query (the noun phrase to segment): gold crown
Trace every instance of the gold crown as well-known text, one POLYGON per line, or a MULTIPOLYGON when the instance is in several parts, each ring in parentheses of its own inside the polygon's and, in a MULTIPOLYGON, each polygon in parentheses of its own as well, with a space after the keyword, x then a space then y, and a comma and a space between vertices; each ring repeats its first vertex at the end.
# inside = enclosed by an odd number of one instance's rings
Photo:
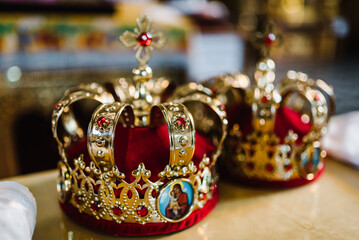
POLYGON ((254 78, 256 83, 251 89, 249 77, 242 73, 228 74, 209 80, 205 83, 226 106, 227 115, 229 123, 229 135, 225 141, 223 168, 225 173, 233 177, 254 185, 268 185, 268 182, 277 182, 279 186, 291 186, 303 184, 314 179, 320 173, 324 166, 323 162, 326 152, 320 148, 320 138, 326 131, 326 125, 334 110, 334 97, 332 87, 327 85, 323 80, 312 80, 305 73, 289 71, 284 79, 275 88, 274 84, 275 76, 275 62, 268 57, 270 48, 274 43, 276 37, 272 32, 264 36, 266 57, 257 62, 254 78), (292 180, 292 184, 283 184, 292 180))
MULTIPOLYGON (((52 128, 54 137, 58 143, 61 160, 59 161, 58 196, 63 208, 70 206, 91 218, 117 223, 115 230, 108 232, 123 235, 141 235, 137 227, 135 231, 121 230, 120 224, 170 223, 182 222, 198 209, 203 209, 216 193, 217 174, 214 167, 221 152, 227 126, 226 113, 221 109, 219 101, 199 92, 190 92, 181 98, 168 102, 162 102, 161 96, 168 85, 168 80, 161 78, 156 81, 152 79, 152 70, 146 63, 150 58, 150 51, 155 47, 160 47, 165 43, 162 34, 153 32, 149 19, 142 15, 137 21, 137 27, 134 32, 126 32, 119 38, 126 47, 134 47, 137 51, 136 57, 140 65, 133 69, 133 81, 121 78, 114 85, 113 94, 104 87, 95 83, 82 85, 66 92, 64 97, 55 106, 52 118, 52 128), (156 129, 162 126, 167 127, 166 133, 169 144, 169 163, 153 178, 150 167, 158 165, 161 160, 161 153, 149 167, 139 162, 137 169, 124 169, 117 166, 115 152, 120 146, 116 144, 115 138, 122 139, 116 132, 119 128, 124 129, 156 129), (73 103, 87 99, 95 100, 101 103, 92 115, 86 136, 71 109, 73 103), (210 155, 202 154, 196 164, 193 160, 195 148, 201 148, 196 143, 196 132, 202 136, 211 136, 210 142, 214 149, 210 155), (73 154, 73 146, 78 147, 83 140, 87 142, 87 147, 73 154), (200 109, 202 116, 205 115, 211 119, 210 126, 197 116, 200 109)), ((153 234, 168 233, 191 225, 198 221, 193 219, 188 223, 171 229, 153 230, 153 234)), ((146 152, 141 158, 148 158, 146 152)), ((154 139, 146 139, 150 143, 154 139)))

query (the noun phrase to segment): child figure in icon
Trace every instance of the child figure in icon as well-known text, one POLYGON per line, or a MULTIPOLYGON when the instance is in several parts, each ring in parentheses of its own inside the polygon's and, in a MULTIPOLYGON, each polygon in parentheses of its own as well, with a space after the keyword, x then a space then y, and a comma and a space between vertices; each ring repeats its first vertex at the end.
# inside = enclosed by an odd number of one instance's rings
POLYGON ((178 194, 174 191, 176 190, 172 190, 170 193, 171 197, 170 195, 170 204, 169 202, 170 207, 173 211, 174 216, 177 217, 178 215, 179 206, 178 201, 178 194))
POLYGON ((175 220, 175 219, 179 219, 181 218, 187 213, 189 205, 188 202, 188 198, 187 193, 183 192, 180 184, 175 184, 173 187, 172 191, 170 191, 170 199, 168 204, 166 208, 166 217, 175 220))

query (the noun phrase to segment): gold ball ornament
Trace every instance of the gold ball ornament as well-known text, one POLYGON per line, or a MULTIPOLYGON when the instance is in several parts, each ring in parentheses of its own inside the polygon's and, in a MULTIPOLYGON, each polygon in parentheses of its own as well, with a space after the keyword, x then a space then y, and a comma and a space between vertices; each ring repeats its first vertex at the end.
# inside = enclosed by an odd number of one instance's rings
POLYGON ((147 65, 140 65, 132 70, 133 75, 133 79, 137 82, 144 83, 151 79, 153 75, 152 73, 152 69, 147 65))

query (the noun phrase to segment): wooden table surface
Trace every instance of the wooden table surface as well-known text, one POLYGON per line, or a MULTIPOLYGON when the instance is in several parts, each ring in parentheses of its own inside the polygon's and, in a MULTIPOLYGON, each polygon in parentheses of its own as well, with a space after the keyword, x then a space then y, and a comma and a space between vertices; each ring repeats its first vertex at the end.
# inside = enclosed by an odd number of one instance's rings
MULTIPOLYGON (((170 235, 141 238, 148 239, 182 240, 187 239, 195 240, 236 239, 284 239, 288 240, 299 239, 303 240, 310 239, 316 240, 325 239, 359 239, 359 171, 331 160, 328 160, 325 173, 319 180, 306 186, 287 190, 268 190, 252 189, 238 186, 223 182, 219 184, 221 198, 216 208, 204 220, 188 229, 170 235)), ((56 182, 57 172, 53 170, 9 179, 26 185, 35 196, 37 203, 37 222, 33 240, 77 240, 138 239, 134 238, 115 237, 92 231, 76 224, 63 215, 57 203, 56 182)))

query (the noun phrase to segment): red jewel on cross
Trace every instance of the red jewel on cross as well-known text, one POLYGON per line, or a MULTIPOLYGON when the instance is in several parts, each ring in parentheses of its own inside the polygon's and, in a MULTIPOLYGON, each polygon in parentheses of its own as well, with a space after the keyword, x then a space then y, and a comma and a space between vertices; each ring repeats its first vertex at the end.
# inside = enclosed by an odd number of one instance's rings
POLYGON ((147 32, 143 32, 145 33, 142 33, 138 36, 137 40, 138 44, 144 47, 149 46, 152 42, 152 37, 151 33, 147 32))
POLYGON ((276 40, 276 38, 275 34, 271 33, 265 35, 264 44, 268 47, 272 47, 274 44, 276 40))

